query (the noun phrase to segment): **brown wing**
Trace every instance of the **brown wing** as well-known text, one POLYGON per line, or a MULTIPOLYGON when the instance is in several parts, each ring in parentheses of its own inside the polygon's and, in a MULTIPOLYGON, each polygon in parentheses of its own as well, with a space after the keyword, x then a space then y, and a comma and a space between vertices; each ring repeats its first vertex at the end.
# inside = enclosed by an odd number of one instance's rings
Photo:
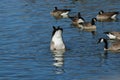
POLYGON ((105 16, 112 16, 117 13, 115 12, 106 12, 100 15, 105 16))
POLYGON ((86 27, 91 27, 93 25, 89 22, 86 22, 82 25, 86 27))
POLYGON ((120 38, 120 32, 112 32, 110 33, 116 36, 119 36, 120 38))
POLYGON ((120 50, 120 41, 117 41, 111 45, 110 49, 113 50, 120 50))

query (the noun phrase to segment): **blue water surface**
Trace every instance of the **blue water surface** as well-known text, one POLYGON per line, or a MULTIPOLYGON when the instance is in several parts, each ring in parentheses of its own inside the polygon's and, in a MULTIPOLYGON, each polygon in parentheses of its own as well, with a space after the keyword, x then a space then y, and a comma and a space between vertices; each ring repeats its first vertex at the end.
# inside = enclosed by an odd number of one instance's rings
POLYGON ((63 19, 55 19, 52 15, 51 17, 50 13, 54 8, 56 6, 59 8, 66 8, 71 9, 70 15, 75 15, 79 12, 81 12, 81 15, 86 19, 84 20, 89 21, 98 14, 99 10, 110 11, 120 11, 120 0, 65 0, 1 0, 0 3, 0 80, 120 80, 120 53, 110 52, 104 52, 103 49, 103 44, 97 44, 97 40, 101 37, 108 37, 103 34, 103 32, 108 31, 120 31, 120 15, 116 16, 119 18, 118 19, 117 21, 107 22, 97 22, 96 24, 97 28, 96 35, 94 35, 90 32, 82 31, 79 29, 71 25, 71 20, 67 18, 63 19), (67 51, 63 52, 54 53, 50 51, 49 47, 50 45, 51 36, 52 32, 52 26, 61 26, 63 29, 63 35, 64 41, 68 49, 67 51))

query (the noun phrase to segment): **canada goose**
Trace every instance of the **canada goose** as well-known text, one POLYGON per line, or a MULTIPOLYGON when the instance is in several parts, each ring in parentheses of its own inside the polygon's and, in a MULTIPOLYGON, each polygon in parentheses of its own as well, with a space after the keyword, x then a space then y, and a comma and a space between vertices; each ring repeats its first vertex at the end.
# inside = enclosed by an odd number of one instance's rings
POLYGON ((103 32, 111 39, 120 39, 120 32, 112 31, 114 32, 103 32))
POLYGON ((65 45, 63 41, 62 35, 63 29, 59 27, 57 27, 57 28, 53 26, 52 38, 50 46, 51 51, 52 50, 64 50, 65 49, 65 45))
POLYGON ((111 43, 111 45, 108 49, 108 43, 107 39, 103 38, 100 38, 98 41, 98 43, 104 42, 105 43, 104 48, 104 50, 116 51, 120 50, 120 41, 117 41, 113 43, 111 43))
POLYGON ((91 22, 89 22, 79 23, 78 27, 84 29, 89 29, 87 30, 91 29, 89 30, 93 29, 91 30, 96 30, 96 27, 95 22, 98 20, 96 18, 92 18, 91 22))
POLYGON ((57 7, 53 7, 56 8, 51 12, 49 13, 52 15, 58 17, 56 16, 60 16, 64 18, 64 17, 68 17, 68 13, 72 10, 68 9, 58 9, 57 7))
POLYGON ((85 22, 84 18, 82 18, 80 12, 78 12, 78 15, 74 17, 69 17, 72 21, 73 26, 74 25, 85 22))
POLYGON ((105 12, 102 10, 101 10, 96 17, 98 21, 99 20, 102 21, 103 20, 110 19, 114 19, 115 21, 117 14, 118 16, 119 12, 105 12))

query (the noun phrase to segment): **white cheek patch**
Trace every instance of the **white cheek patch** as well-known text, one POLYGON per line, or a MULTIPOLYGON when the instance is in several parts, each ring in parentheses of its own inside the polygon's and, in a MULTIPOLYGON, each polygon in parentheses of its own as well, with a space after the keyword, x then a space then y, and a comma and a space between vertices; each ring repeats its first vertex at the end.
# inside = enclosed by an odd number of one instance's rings
POLYGON ((100 10, 100 14, 103 14, 102 10, 101 12, 100 10))
POLYGON ((94 23, 95 22, 98 20, 94 19, 94 23))
POLYGON ((100 42, 103 42, 105 40, 101 39, 100 42))

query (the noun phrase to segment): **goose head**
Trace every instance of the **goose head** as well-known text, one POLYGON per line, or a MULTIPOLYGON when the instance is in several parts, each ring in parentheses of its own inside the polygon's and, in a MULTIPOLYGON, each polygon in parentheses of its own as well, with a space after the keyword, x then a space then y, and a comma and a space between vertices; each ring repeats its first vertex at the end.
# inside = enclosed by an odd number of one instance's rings
POLYGON ((105 39, 104 38, 100 38, 97 43, 101 43, 105 41, 105 39))
POLYGON ((98 20, 96 18, 92 18, 91 23, 93 25, 95 25, 95 22, 98 20))
POLYGON ((104 48, 104 50, 108 50, 108 44, 107 39, 103 38, 100 38, 97 43, 101 43, 104 42, 105 43, 104 48))
POLYGON ((58 9, 55 5, 55 8, 54 6, 55 10, 59 10, 58 9))
POLYGON ((98 14, 100 15, 104 13, 103 9, 102 11, 101 9, 98 14))

